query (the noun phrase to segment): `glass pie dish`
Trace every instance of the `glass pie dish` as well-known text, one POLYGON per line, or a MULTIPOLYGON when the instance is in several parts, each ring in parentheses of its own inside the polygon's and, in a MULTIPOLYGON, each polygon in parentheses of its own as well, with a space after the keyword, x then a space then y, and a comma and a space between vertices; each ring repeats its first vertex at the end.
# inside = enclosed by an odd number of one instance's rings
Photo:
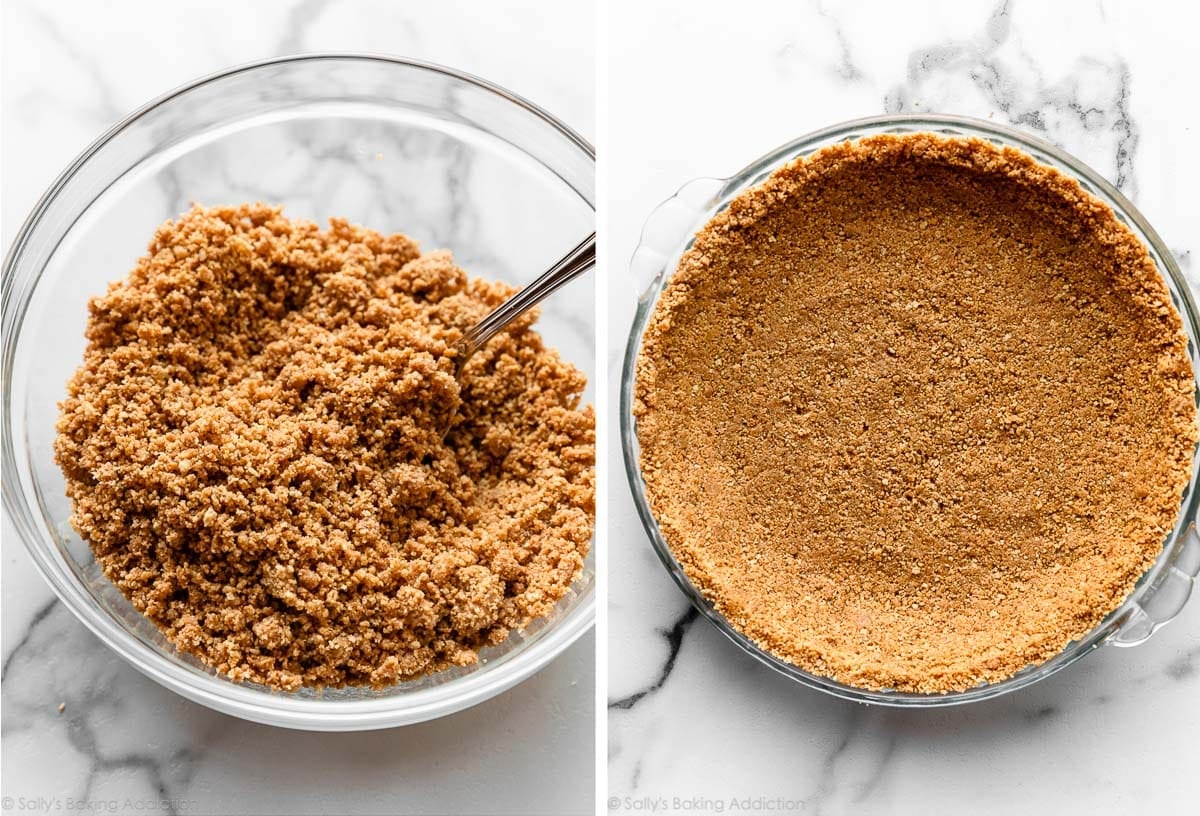
MULTIPOLYGON (((760 184, 779 167, 829 145, 878 134, 929 132, 951 136, 974 137, 1017 149, 1077 180, 1084 189, 1105 202, 1147 247, 1183 319, 1193 371, 1200 371, 1196 342, 1198 329, 1196 306, 1184 277, 1160 238, 1130 202, 1096 172, 1054 146, 1007 127, 968 118, 933 115, 894 115, 868 118, 839 124, 797 139, 760 158, 730 178, 693 180, 656 208, 647 221, 632 260, 633 281, 640 294, 624 357, 619 410, 626 475, 641 522, 658 557, 692 604, 737 646, 778 672, 803 684, 848 700, 904 707, 929 707, 959 704, 996 697, 1034 683, 1069 665, 1104 644, 1131 646, 1141 643, 1183 609, 1200 568, 1200 536, 1196 531, 1197 498, 1195 486, 1198 462, 1195 458, 1176 522, 1153 566, 1143 574, 1130 596, 1091 631, 1045 662, 1028 666, 1007 679, 961 691, 933 694, 871 690, 848 685, 804 670, 766 651, 731 624, 694 585, 666 542, 650 506, 641 469, 637 422, 633 412, 637 361, 647 324, 683 253, 689 249, 698 230, 745 191, 760 184)), ((1200 390, 1193 394, 1200 405, 1200 390)))
MULTIPOLYGON (((87 300, 127 274, 163 221, 183 213, 193 201, 212 207, 256 200, 283 206, 285 215, 324 223, 335 215, 383 232, 404 232, 428 249, 449 248, 467 273, 520 285, 529 281, 594 229, 594 150, 566 125, 526 100, 484 80, 434 65, 376 56, 331 54, 269 60, 204 78, 153 101, 101 136, 56 180, 27 218, 5 260, 3 282, 3 501, 35 564, 67 607, 111 648, 145 674, 185 697, 223 712, 263 723, 314 730, 362 730, 407 724, 439 717, 489 699, 535 673, 587 631, 594 618, 595 558, 589 554, 582 574, 551 613, 480 653, 480 661, 379 690, 361 687, 283 692, 247 683, 235 683, 177 649, 109 581, 69 523, 70 505, 52 451, 58 402, 83 355, 87 300)), ((590 275, 545 302, 537 327, 547 343, 593 379, 594 341, 590 275)))

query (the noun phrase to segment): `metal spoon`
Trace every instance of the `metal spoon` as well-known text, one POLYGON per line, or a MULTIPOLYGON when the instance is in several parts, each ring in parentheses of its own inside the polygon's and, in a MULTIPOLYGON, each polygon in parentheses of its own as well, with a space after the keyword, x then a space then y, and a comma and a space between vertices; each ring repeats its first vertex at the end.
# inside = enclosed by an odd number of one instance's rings
POLYGON ((595 265, 595 231, 535 280, 515 294, 467 331, 457 345, 457 371, 459 375, 467 360, 501 329, 554 292, 595 265))
MULTIPOLYGON (((556 291, 594 266, 595 262, 595 231, 556 263, 481 320, 466 332, 457 345, 456 377, 461 378, 462 369, 469 358, 480 349, 498 332, 515 319, 556 291)), ((452 414, 447 425, 446 432, 453 423, 455 414, 452 414)))

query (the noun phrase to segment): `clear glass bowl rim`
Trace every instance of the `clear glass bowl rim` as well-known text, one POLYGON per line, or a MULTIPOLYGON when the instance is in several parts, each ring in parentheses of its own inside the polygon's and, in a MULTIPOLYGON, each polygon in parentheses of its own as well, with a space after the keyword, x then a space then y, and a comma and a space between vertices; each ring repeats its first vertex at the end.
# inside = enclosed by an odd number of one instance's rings
MULTIPOLYGON (((844 121, 803 135, 763 155, 730 177, 692 180, 680 188, 680 193, 697 180, 721 185, 706 203, 682 243, 669 252, 652 282, 641 292, 624 353, 619 399, 620 434, 626 477, 641 523, 656 555, 693 607, 741 650, 781 674, 801 684, 849 701, 896 707, 929 708, 963 704, 994 698, 1034 684, 1089 654, 1122 629, 1183 550, 1186 532, 1195 525, 1200 501, 1200 490, 1195 490, 1200 457, 1194 457, 1192 474, 1175 526, 1154 564, 1141 578, 1130 596, 1086 635, 1049 660, 1027 668, 1005 680, 962 691, 934 694, 870 690, 849 685, 802 669, 766 651, 726 620, 691 582, 664 539, 648 503, 639 463, 639 451, 633 407, 635 365, 644 330, 662 291, 700 226, 725 208, 734 197, 764 180, 771 172, 796 157, 831 144, 874 134, 928 132, 980 138, 1019 148, 1035 156, 1046 154, 1077 178, 1104 192, 1120 216, 1135 224, 1149 242, 1180 298, 1180 310, 1190 341, 1200 337, 1200 321, 1189 284, 1162 239, 1132 203, 1099 173, 1057 146, 1014 128, 971 117, 946 114, 887 114, 844 121)), ((647 240, 648 228, 644 228, 634 260, 647 240)), ((1154 630, 1168 622, 1169 618, 1154 623, 1154 630)), ((637 286, 647 286, 644 280, 635 281, 637 286)))
POLYGON ((501 86, 475 75, 431 62, 381 54, 352 52, 315 52, 260 60, 231 67, 190 81, 147 102, 99 136, 60 173, 26 217, 4 259, 0 293, 2 305, 3 349, 0 359, 0 387, 3 395, 0 428, 4 507, 35 566, 64 605, 104 643, 143 674, 184 697, 224 713, 257 722, 302 730, 347 731, 378 729, 426 721, 476 705, 534 675, 590 629, 595 619, 595 582, 573 610, 510 659, 490 670, 471 673, 420 691, 420 704, 413 705, 403 694, 369 699, 319 699, 270 693, 213 676, 188 671, 130 635, 87 594, 54 546, 42 541, 38 522, 20 478, 15 453, 11 403, 12 368, 26 307, 42 275, 44 265, 23 280, 17 275, 27 245, 35 234, 43 216, 60 192, 97 151, 152 111, 203 86, 277 65, 318 61, 350 61, 383 63, 437 74, 478 88, 534 115, 594 163, 595 148, 569 126, 533 102, 501 86))

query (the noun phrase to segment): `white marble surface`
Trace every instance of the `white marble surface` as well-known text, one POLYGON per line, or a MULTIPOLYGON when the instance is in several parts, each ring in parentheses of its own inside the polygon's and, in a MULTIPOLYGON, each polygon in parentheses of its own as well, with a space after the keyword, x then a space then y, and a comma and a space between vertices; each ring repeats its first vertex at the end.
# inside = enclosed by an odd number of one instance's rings
MULTIPOLYGON (((531 680, 476 708, 436 722, 368 734, 304 734, 245 723, 189 703, 152 683, 121 662, 52 598, 6 518, 3 523, 3 812, 128 812, 196 814, 591 813, 594 787, 594 639, 588 635, 531 680)), ((271 55, 322 50, 393 53, 446 64, 489 78, 535 100, 590 138, 594 130, 592 9, 589 3, 553 5, 530 2, 408 4, 365 0, 272 0, 268 2, 117 2, 5 0, 3 24, 3 136, 0 238, 7 249, 27 211, 60 170, 99 133, 143 102, 199 75, 271 55)), ((428 243, 452 242, 456 237, 431 234, 428 243)))
MULTIPOLYGON (((1200 75, 1194 55, 1195 13, 1183 3, 1083 2, 754 2, 701 14, 693 2, 622 3, 612 13, 607 161, 611 168, 609 374, 615 383, 636 296, 625 266, 647 212, 689 178, 728 175, 771 148, 829 123, 887 111, 933 111, 968 114, 1023 126, 1078 155, 1122 188, 1156 227, 1195 282, 1200 172, 1194 157, 1200 112, 1190 100, 1200 75)), ((1200 711, 1200 599, 1148 643, 1132 649, 1105 648, 1030 690, 965 708, 907 712, 845 703, 794 684, 747 658, 689 608, 650 550, 621 475, 620 453, 611 449, 610 570, 616 591, 610 599, 609 786, 611 812, 728 812, 832 814, 1049 813, 1074 814, 1196 812, 1195 763, 1200 711)))

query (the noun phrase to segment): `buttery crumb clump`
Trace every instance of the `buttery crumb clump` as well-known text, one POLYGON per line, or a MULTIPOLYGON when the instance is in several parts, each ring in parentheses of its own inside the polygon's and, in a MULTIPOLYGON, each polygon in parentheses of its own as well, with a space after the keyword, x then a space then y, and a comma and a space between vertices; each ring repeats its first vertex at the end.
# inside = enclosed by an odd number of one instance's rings
POLYGON ((637 365, 635 414, 648 500, 667 542, 693 582, 733 625, 770 652, 806 670, 863 688, 943 693, 998 681, 1058 653, 1118 606, 1156 559, 1177 517, 1197 438, 1194 380, 1180 317, 1146 249, 1108 207, 1067 177, 1022 153, 978 140, 915 134, 871 137, 829 147, 782 168, 705 225, 669 282, 647 327, 637 365))
POLYGON ((193 210, 162 227, 130 276, 91 301, 85 358, 61 404, 55 452, 73 502, 73 524, 95 553, 105 573, 176 645, 232 678, 293 691, 302 686, 386 685, 477 660, 477 650, 550 611, 580 573, 590 543, 594 508, 594 419, 591 407, 579 408, 585 376, 543 344, 528 314, 471 357, 456 380, 456 344, 464 331, 513 293, 508 285, 469 279, 444 250, 421 255, 416 243, 403 235, 383 235, 334 218, 328 231, 264 205, 193 210))

